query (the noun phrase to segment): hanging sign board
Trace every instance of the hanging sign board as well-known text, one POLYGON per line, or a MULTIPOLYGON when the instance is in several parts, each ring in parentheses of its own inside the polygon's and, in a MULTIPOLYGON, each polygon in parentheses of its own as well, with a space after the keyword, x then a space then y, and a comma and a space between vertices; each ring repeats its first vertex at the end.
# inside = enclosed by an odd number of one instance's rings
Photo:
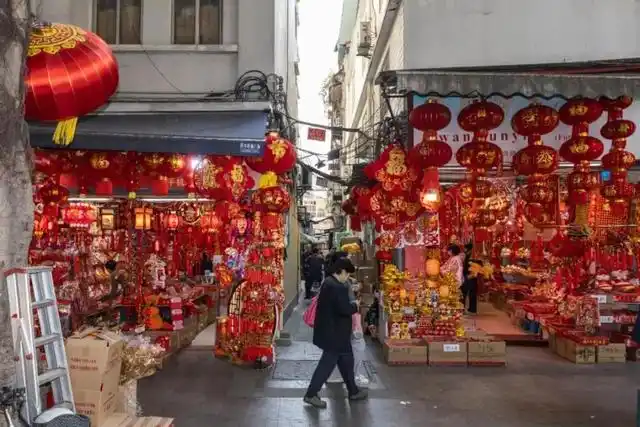
POLYGON ((307 139, 313 141, 320 141, 324 142, 326 139, 326 131, 325 129, 309 127, 308 130, 308 134, 307 139))

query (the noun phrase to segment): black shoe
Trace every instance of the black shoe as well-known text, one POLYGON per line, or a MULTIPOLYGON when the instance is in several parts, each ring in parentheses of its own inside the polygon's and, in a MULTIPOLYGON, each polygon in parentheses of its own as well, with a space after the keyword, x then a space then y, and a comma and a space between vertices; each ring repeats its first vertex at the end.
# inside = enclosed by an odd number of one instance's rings
POLYGON ((327 407, 327 403, 319 398, 318 396, 309 397, 305 396, 303 399, 304 402, 318 409, 326 409, 327 407))
POLYGON ((360 401, 368 399, 368 391, 366 390, 359 390, 358 392, 350 396, 349 395, 349 400, 352 401, 360 401))

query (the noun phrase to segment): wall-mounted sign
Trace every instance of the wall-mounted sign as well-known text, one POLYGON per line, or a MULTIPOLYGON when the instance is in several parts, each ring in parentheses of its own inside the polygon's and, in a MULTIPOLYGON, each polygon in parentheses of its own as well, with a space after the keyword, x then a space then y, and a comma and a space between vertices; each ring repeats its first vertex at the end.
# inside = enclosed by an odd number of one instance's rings
POLYGON ((309 127, 308 130, 308 135, 307 139, 309 140, 316 141, 320 141, 324 142, 326 139, 326 130, 321 128, 317 128, 309 127))

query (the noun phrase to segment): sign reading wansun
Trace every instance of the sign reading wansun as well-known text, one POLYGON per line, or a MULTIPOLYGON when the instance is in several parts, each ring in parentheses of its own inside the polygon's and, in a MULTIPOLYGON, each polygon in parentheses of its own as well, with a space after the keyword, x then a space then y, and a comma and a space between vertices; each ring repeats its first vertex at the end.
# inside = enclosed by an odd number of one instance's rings
MULTIPOLYGON (((510 163, 514 154, 521 149, 527 146, 527 139, 515 133, 511 126, 511 120, 518 111, 534 102, 552 107, 557 110, 567 101, 560 98, 555 98, 550 100, 540 99, 528 99, 516 96, 512 98, 494 97, 487 98, 488 101, 493 102, 501 106, 505 112, 505 119, 499 127, 489 133, 488 140, 500 146, 503 150, 505 163, 510 163)), ((450 164, 456 165, 455 153, 463 145, 471 141, 473 134, 460 129, 457 123, 458 114, 465 106, 473 102, 473 100, 456 97, 438 98, 432 98, 449 108, 452 114, 452 121, 447 127, 438 133, 440 139, 451 146, 454 154, 450 164)), ((543 136, 544 144, 557 149, 567 140, 571 137, 571 127, 561 123, 552 133, 543 136)), ((599 120, 590 126, 589 134, 603 141, 605 148, 604 153, 608 152, 611 144, 610 140, 603 139, 600 135, 600 130, 607 120, 606 111, 599 120)), ((640 102, 634 102, 629 108, 624 111, 624 117, 640 125, 640 102)), ((627 150, 640 157, 640 131, 628 139, 627 150)), ((414 107, 423 104, 428 98, 417 96, 413 96, 414 107)), ((414 129, 414 144, 418 144, 422 139, 422 132, 414 129)))

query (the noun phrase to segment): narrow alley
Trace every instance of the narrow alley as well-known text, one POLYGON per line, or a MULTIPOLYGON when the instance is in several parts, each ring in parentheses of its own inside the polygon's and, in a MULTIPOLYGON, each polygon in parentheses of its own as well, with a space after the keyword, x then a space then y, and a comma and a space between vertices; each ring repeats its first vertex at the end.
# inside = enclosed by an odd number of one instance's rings
POLYGON ((507 368, 459 368, 389 367, 384 364, 380 345, 370 342, 365 366, 371 382, 369 401, 349 404, 341 385, 331 384, 322 391, 329 404, 327 410, 318 410, 303 404, 302 398, 321 352, 311 344, 312 330, 300 320, 305 307, 302 303, 294 312, 286 327, 294 339, 291 346, 277 348, 277 365, 263 371, 235 367, 214 358, 211 349, 200 347, 185 350, 154 376, 141 381, 138 394, 144 413, 175 418, 176 426, 183 427, 225 426, 252 427, 326 426, 381 427, 401 426, 458 427, 535 427, 539 426, 576 427, 625 427, 633 425, 636 414, 636 392, 640 369, 639 365, 575 365, 554 356, 545 348, 509 347, 507 368))

